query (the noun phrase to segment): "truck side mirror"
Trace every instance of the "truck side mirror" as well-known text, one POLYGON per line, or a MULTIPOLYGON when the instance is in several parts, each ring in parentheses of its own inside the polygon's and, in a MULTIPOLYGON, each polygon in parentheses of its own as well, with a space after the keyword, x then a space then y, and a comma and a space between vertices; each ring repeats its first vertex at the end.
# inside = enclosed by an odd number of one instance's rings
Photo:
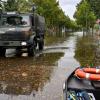
POLYGON ((35 11, 37 7, 35 6, 37 5, 33 4, 32 9, 33 13, 35 11))

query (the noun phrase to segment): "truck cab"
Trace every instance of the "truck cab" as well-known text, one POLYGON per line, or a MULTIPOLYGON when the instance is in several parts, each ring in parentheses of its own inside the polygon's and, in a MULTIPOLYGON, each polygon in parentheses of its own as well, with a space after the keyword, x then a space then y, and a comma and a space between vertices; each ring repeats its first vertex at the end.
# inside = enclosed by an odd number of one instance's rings
POLYGON ((20 13, 8 12, 10 13, 2 13, 0 16, 0 55, 3 56, 4 56, 7 48, 15 48, 17 52, 18 53, 20 54, 22 49, 25 48, 27 48, 27 51, 30 56, 33 55, 34 55, 34 51, 35 51, 37 47, 37 45, 39 50, 43 50, 44 42, 45 25, 45 21, 44 17, 41 16, 37 14, 26 13, 20 14, 22 13, 18 14, 20 13))

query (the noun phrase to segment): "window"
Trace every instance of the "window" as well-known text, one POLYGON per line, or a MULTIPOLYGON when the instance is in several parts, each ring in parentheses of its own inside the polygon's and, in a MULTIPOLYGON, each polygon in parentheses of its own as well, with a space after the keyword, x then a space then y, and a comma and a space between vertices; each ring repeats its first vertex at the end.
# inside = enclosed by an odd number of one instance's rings
POLYGON ((29 16, 23 15, 21 16, 3 16, 1 19, 1 25, 6 26, 29 26, 30 24, 29 16))

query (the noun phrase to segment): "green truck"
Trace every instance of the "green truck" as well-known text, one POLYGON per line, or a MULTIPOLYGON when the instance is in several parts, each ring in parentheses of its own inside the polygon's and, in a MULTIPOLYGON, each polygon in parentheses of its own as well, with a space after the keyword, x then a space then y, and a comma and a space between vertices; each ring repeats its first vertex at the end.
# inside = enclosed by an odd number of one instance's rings
POLYGON ((20 13, 12 12, 9 12, 5 13, 1 13, 0 16, 0 56, 4 56, 7 48, 15 48, 17 52, 18 55, 20 55, 22 51, 22 49, 26 48, 29 56, 33 56, 34 55, 34 51, 38 48, 39 50, 43 50, 44 45, 44 41, 45 25, 45 21, 44 17, 43 17, 39 15, 34 13, 35 14, 31 13, 20 13))

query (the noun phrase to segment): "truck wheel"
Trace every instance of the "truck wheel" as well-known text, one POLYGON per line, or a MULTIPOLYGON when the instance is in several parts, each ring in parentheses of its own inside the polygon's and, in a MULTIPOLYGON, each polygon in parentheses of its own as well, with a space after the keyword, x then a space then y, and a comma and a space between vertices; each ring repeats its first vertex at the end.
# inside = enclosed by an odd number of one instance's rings
POLYGON ((32 45, 28 47, 28 56, 34 56, 35 54, 35 47, 32 45))
POLYGON ((3 56, 1 57, 5 56, 6 50, 5 48, 1 47, 0 48, 0 56, 3 56))
POLYGON ((21 53, 21 48, 16 48, 16 54, 17 56, 21 56, 22 52, 21 53))
POLYGON ((42 41, 38 43, 39 50, 43 50, 44 46, 44 41, 42 41))

